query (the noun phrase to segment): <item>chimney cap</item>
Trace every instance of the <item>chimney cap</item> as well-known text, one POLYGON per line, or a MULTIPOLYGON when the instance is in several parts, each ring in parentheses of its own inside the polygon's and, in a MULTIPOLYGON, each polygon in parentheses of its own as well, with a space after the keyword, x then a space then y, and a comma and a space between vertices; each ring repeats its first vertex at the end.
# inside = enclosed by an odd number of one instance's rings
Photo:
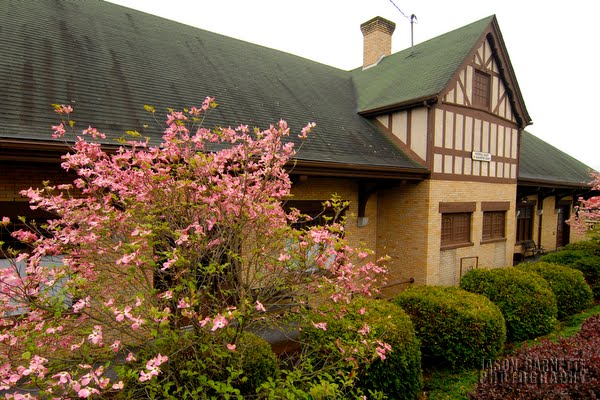
POLYGON ((392 35, 395 29, 396 25, 395 23, 384 18, 380 16, 377 16, 365 22, 360 25, 361 32, 363 33, 363 36, 377 30, 387 33, 390 35, 392 35))

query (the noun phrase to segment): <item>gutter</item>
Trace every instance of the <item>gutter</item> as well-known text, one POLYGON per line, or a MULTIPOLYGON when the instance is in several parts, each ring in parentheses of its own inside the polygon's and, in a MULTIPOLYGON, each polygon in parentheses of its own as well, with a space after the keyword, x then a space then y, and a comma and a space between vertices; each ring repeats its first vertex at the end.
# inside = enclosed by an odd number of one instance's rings
POLYGON ((428 95, 402 102, 383 106, 376 108, 357 112, 358 114, 364 117, 368 117, 373 116, 384 113, 394 111, 399 111, 405 109, 431 105, 437 103, 439 99, 438 94, 433 95, 428 95))

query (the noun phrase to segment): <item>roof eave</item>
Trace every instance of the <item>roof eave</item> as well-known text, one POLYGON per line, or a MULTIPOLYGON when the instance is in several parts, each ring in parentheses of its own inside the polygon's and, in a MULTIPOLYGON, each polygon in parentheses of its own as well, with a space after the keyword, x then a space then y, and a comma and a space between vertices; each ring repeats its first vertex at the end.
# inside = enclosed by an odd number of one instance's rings
POLYGON ((396 103, 372 109, 364 110, 359 111, 358 114, 364 117, 369 117, 389 112, 430 105, 438 102, 438 94, 430 95, 424 96, 398 103, 396 103))
POLYGON ((389 179, 400 180, 422 181, 428 178, 431 172, 425 168, 411 168, 387 166, 367 165, 357 164, 324 162, 304 160, 294 160, 288 164, 288 170, 289 174, 302 175, 359 178, 389 179))
POLYGON ((538 178, 518 178, 517 183, 518 186, 534 186, 555 188, 576 189, 592 189, 593 185, 589 183, 577 182, 570 182, 560 181, 546 180, 538 178))

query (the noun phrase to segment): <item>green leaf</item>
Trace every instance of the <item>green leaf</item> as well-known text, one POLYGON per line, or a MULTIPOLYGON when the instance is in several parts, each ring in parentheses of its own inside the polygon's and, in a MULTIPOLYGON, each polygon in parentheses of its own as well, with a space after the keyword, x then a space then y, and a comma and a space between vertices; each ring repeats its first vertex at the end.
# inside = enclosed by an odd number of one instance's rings
POLYGON ((126 134, 133 137, 141 137, 142 135, 136 130, 126 130, 126 134))
POLYGON ((29 360, 31 357, 31 353, 28 351, 24 352, 21 356, 21 358, 25 360, 29 360))
POLYGON ((155 107, 154 107, 150 105, 144 105, 144 109, 148 112, 153 113, 157 112, 156 111, 155 107))
POLYGON ((69 120, 68 123, 70 127, 73 127, 75 125, 76 121, 74 120, 69 120))

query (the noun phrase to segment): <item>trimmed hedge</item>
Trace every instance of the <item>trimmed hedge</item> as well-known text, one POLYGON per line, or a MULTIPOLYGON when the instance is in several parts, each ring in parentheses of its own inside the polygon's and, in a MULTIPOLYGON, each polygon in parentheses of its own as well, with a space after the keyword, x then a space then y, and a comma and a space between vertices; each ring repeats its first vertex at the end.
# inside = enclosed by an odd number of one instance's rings
POLYGON ((232 398, 255 396, 258 388, 266 381, 278 379, 280 373, 277 358, 265 340, 249 332, 236 333, 235 329, 225 328, 213 333, 201 331, 197 334, 190 332, 181 333, 173 332, 170 336, 153 341, 152 345, 137 354, 138 359, 137 364, 143 368, 147 359, 159 353, 168 356, 170 360, 161 366, 161 374, 147 383, 140 383, 136 375, 132 375, 126 368, 122 369, 121 377, 125 383, 124 390, 116 394, 114 398, 139 399, 180 399, 221 398, 228 395, 232 398), (237 335, 237 349, 234 351, 227 349, 226 344, 233 341, 237 335))
POLYGON ((468 395, 470 399, 502 400, 507 399, 530 399, 535 400, 558 399, 600 399, 600 322, 600 315, 595 315, 584 321, 580 333, 570 338, 562 338, 555 342, 544 339, 541 344, 523 349, 513 356, 493 364, 483 370, 478 384, 473 392, 468 395))
POLYGON ((552 253, 547 254, 541 257, 539 261, 543 261, 562 265, 576 269, 582 272, 587 282, 591 288, 595 299, 600 300, 600 255, 596 255, 594 242, 582 242, 576 244, 568 245, 566 249, 552 253))
POLYGON ((581 271, 561 265, 539 261, 532 263, 527 263, 519 264, 517 268, 527 272, 533 272, 542 276, 548 283, 556 296, 558 313, 558 318, 563 319, 569 316, 576 314, 590 306, 593 300, 592 292, 581 271))
POLYGON ((494 359, 501 353, 506 337, 505 320, 499 308, 484 296, 453 287, 417 286, 404 291, 395 299, 395 303, 402 307, 409 315, 414 325, 417 336, 421 341, 423 355, 447 361, 454 367, 480 365, 482 359, 494 359))
POLYGON ((579 242, 571 243, 567 244, 564 248, 564 250, 582 250, 594 255, 600 256, 600 241, 596 240, 584 240, 579 242))
POLYGON ((491 269, 474 269, 468 272, 461 280, 460 287, 468 291, 484 295, 499 307, 505 317, 507 332, 507 340, 511 342, 520 341, 537 337, 549 333, 556 326, 557 309, 555 296, 548 284, 541 276, 510 267, 491 269))
POLYGON ((365 337, 365 323, 369 328, 367 335, 371 339, 376 339, 391 345, 391 351, 385 354, 385 360, 382 360, 373 353, 371 365, 359 365, 357 387, 367 394, 371 391, 380 392, 393 399, 417 399, 421 393, 423 383, 422 378, 420 345, 409 317, 400 307, 388 301, 357 297, 349 304, 334 304, 313 313, 314 321, 326 322, 326 331, 310 324, 302 329, 301 339, 317 365, 323 365, 328 363, 337 364, 341 360, 353 357, 351 353, 340 351, 340 346, 347 344, 354 344, 360 348, 365 337), (346 316, 338 318, 340 312, 346 316))

